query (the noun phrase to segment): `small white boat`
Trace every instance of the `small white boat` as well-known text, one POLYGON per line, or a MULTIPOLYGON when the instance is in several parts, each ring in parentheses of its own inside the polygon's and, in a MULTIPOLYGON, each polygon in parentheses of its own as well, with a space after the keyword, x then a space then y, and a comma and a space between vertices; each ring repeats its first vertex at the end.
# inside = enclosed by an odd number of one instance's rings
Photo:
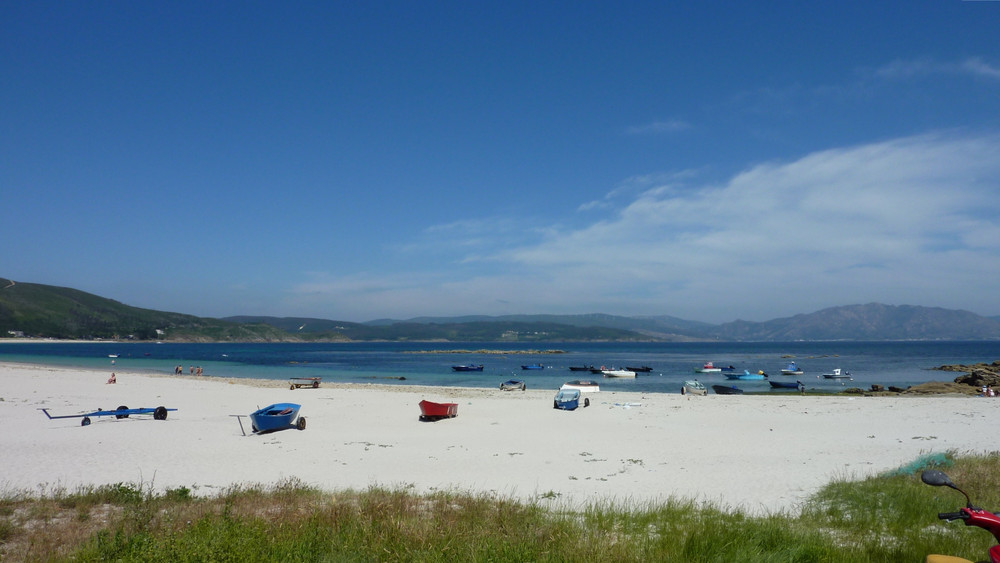
POLYGON ((699 368, 695 368, 695 373, 717 373, 722 371, 722 369, 714 366, 713 362, 709 361, 709 362, 705 363, 703 367, 699 368))
POLYGON ((611 369, 609 370, 602 370, 602 374, 606 377, 623 378, 636 378, 636 372, 628 370, 622 369, 611 369))
POLYGON ((782 369, 781 372, 782 375, 803 375, 804 372, 799 368, 795 362, 790 362, 787 367, 782 369))
POLYGON ((853 377, 850 372, 845 372, 840 369, 842 368, 836 368, 830 373, 824 373, 823 377, 827 379, 848 379, 853 380, 853 377))
POLYGON ((682 395, 707 395, 707 388, 700 382, 696 380, 688 380, 684 382, 681 391, 682 395))
POLYGON ((564 383, 559 389, 576 389, 583 393, 596 392, 600 392, 599 384, 594 381, 575 380, 564 383))

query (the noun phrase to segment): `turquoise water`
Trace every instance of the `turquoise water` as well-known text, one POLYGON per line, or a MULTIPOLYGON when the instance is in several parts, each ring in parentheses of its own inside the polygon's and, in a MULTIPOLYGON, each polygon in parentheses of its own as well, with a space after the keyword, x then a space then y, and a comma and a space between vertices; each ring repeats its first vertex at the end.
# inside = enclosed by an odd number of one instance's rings
POLYGON ((695 374, 693 370, 708 361, 754 372, 764 369, 773 379, 803 382, 810 389, 835 390, 850 386, 866 388, 873 384, 905 386, 936 380, 952 380, 957 374, 930 369, 945 364, 991 362, 1000 359, 1000 342, 804 342, 778 343, 434 343, 200 344, 160 343, 0 343, 0 361, 128 371, 144 371, 169 374, 180 364, 187 375, 191 366, 201 366, 207 376, 234 378, 279 379, 322 376, 324 382, 378 383, 382 384, 478 387, 491 388, 510 378, 525 380, 529 388, 554 390, 567 380, 599 378, 587 372, 570 372, 569 365, 619 366, 650 366, 653 371, 634 380, 600 378, 601 389, 678 393, 683 380, 697 378, 707 385, 721 383, 734 384, 749 392, 771 390, 766 381, 728 381, 723 374, 695 374), (420 353, 437 350, 561 350, 566 353, 529 355, 509 354, 420 353), (836 368, 852 372, 855 381, 829 381, 817 376, 836 368), (793 358, 805 373, 798 377, 780 376, 780 370, 793 358), (453 372, 451 365, 484 364, 484 372, 453 372), (542 363, 547 369, 524 371, 520 365, 542 363))

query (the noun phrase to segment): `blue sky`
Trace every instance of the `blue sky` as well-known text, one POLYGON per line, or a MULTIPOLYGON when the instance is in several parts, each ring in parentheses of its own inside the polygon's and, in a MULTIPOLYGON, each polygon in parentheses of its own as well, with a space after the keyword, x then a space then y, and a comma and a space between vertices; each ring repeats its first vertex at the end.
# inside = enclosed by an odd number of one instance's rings
POLYGON ((666 314, 700 321, 765 320, 834 306, 873 302, 944 307, 1000 316, 1000 2, 908 1, 877 2, 168 2, 2 2, 0 13, 0 277, 72 287, 137 306, 207 316, 259 314, 359 321, 431 315, 550 313, 666 314))

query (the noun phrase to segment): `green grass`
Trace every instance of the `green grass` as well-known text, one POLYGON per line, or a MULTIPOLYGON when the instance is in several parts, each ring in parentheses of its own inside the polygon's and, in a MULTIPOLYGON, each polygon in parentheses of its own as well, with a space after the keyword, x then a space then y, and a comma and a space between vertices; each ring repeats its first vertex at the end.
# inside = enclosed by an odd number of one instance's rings
MULTIPOLYGON (((441 493, 421 496, 402 490, 375 489, 327 493, 291 480, 268 486, 240 486, 210 498, 193 497, 186 487, 156 493, 139 485, 124 483, 69 492, 58 490, 0 496, 0 559, 16 561, 422 561, 758 561, 763 562, 920 561, 930 552, 982 560, 993 540, 986 531, 938 521, 935 514, 962 506, 965 498, 953 490, 922 485, 915 469, 908 474, 889 474, 860 481, 835 481, 819 492, 796 514, 753 515, 674 498, 662 504, 625 508, 597 503, 581 511, 562 511, 489 495, 441 493)), ((947 473, 983 507, 1000 507, 1000 490, 994 481, 1000 473, 1000 453, 987 456, 948 458, 947 473)))

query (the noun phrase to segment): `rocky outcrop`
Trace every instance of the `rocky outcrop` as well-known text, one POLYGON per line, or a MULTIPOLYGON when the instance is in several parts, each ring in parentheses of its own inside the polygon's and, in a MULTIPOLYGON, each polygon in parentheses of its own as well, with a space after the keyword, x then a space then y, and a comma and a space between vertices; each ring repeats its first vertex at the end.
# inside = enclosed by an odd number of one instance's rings
POLYGON ((955 383, 968 385, 975 388, 981 388, 984 386, 991 386, 996 389, 1000 389, 1000 359, 990 364, 982 363, 971 365, 964 365, 962 364, 941 366, 933 369, 945 371, 964 372, 964 375, 957 376, 954 380, 955 383))

